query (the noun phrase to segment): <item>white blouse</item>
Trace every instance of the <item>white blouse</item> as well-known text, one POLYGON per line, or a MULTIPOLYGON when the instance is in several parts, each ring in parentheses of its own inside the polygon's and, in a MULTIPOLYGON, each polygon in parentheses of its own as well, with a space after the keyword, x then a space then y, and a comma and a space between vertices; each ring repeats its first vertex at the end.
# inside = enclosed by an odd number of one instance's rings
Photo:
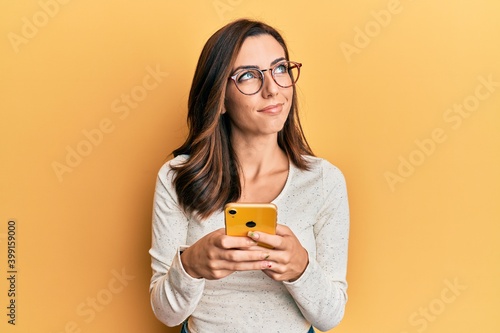
POLYGON ((159 171, 154 199, 151 258, 153 274, 150 286, 152 308, 158 319, 169 326, 179 325, 189 317, 188 327, 191 333, 235 332, 240 333, 271 332, 306 333, 311 325, 322 331, 326 331, 336 326, 342 319, 347 299, 346 273, 349 226, 349 211, 345 180, 340 170, 324 159, 307 156, 311 163, 308 171, 300 170, 291 163, 287 180, 283 190, 273 202, 278 208, 278 223, 289 227, 309 253, 309 264, 302 276, 294 282, 276 282, 261 271, 236 272, 220 280, 195 279, 186 273, 181 264, 179 250, 184 246, 189 246, 205 235, 224 226, 223 212, 219 211, 202 221, 187 217, 179 207, 176 193, 172 183, 173 173, 170 166, 186 160, 187 156, 178 156, 164 165, 159 171))

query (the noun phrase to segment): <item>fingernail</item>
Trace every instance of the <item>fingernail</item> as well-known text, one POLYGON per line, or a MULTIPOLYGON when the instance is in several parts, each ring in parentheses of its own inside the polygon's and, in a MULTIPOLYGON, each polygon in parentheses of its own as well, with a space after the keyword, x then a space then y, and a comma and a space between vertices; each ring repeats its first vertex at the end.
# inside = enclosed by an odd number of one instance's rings
POLYGON ((259 239, 259 234, 252 231, 249 231, 247 235, 253 239, 259 239))
POLYGON ((263 262, 263 269, 268 269, 272 268, 272 266, 271 262, 263 262))

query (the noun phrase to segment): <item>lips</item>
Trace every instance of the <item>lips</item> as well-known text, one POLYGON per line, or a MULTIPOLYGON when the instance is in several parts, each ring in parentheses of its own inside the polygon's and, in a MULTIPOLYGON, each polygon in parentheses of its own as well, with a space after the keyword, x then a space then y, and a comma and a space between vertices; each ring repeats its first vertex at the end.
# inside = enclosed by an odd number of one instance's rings
POLYGON ((258 110, 258 112, 273 113, 277 113, 281 112, 284 103, 277 103, 279 104, 275 104, 267 106, 265 108, 258 110))

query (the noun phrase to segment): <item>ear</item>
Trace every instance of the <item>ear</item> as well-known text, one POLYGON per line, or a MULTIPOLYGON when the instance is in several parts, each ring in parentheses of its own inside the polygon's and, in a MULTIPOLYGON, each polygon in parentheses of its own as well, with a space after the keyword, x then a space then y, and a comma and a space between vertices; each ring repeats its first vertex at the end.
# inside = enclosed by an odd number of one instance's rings
POLYGON ((226 113, 227 112, 226 108, 225 103, 222 105, 221 112, 220 114, 222 115, 226 113))

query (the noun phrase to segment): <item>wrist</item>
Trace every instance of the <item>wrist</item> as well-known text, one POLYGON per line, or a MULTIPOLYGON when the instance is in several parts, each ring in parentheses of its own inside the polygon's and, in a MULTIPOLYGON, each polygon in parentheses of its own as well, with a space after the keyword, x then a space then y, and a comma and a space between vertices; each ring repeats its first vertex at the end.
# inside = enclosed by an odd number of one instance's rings
POLYGON ((192 262, 190 254, 191 254, 191 252, 189 248, 182 248, 179 250, 179 254, 181 265, 184 270, 187 274, 193 278, 198 279, 202 278, 192 267, 190 263, 192 262))
POLYGON ((309 264, 309 258, 307 250, 304 248, 303 247, 304 254, 305 252, 305 257, 303 262, 306 264, 302 265, 302 269, 299 270, 299 274, 295 277, 287 281, 290 282, 294 282, 296 281, 303 275, 307 268, 309 264))

